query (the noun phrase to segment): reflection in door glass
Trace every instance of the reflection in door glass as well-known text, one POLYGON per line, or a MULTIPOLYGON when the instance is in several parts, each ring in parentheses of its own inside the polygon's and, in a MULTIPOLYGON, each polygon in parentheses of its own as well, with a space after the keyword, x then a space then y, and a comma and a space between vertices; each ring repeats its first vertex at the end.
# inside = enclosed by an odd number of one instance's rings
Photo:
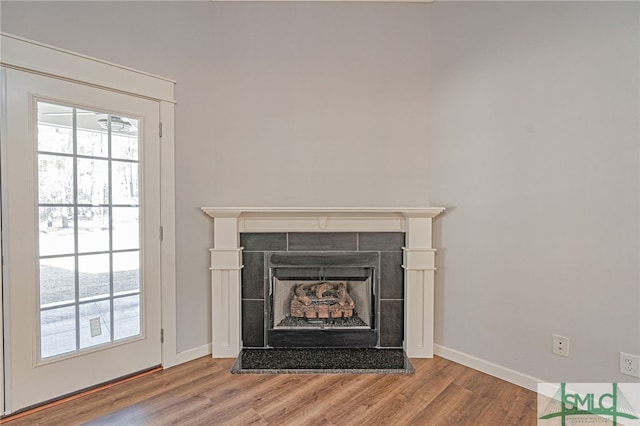
POLYGON ((139 169, 138 159, 139 143, 139 119, 46 102, 37 102, 38 187, 40 275, 40 357, 44 359, 141 335, 140 303, 140 282, 139 169))

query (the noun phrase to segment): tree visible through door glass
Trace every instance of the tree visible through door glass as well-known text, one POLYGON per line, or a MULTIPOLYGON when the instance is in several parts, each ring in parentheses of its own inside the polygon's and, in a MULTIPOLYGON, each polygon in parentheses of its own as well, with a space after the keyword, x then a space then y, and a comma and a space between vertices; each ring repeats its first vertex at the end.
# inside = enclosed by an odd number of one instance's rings
POLYGON ((140 229, 139 216, 140 198, 138 153, 139 149, 139 120, 131 117, 40 101, 37 105, 37 141, 39 234, 40 358, 45 359, 141 335, 140 305, 140 229))

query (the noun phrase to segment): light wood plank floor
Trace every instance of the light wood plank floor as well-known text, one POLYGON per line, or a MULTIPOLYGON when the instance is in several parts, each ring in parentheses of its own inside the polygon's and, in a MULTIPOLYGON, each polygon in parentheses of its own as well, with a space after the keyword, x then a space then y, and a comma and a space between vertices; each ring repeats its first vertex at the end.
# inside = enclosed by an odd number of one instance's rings
POLYGON ((15 420, 5 419, 7 426, 32 425, 194 425, 403 425, 518 425, 536 425, 536 393, 438 357, 431 359, 411 359, 417 373, 409 375, 233 375, 229 372, 234 360, 205 357, 166 370, 160 371, 77 398, 15 420))

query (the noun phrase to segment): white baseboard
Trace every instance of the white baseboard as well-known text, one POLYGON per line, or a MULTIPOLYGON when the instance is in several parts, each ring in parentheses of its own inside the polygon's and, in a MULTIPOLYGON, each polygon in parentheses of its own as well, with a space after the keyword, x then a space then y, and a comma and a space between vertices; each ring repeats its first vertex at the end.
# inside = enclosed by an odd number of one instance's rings
POLYGON ((498 378, 533 391, 537 392, 537 384, 544 381, 490 362, 484 360, 450 348, 435 344, 434 347, 434 354, 449 360, 463 365, 498 378))
POLYGON ((204 345, 181 352, 176 354, 173 365, 178 365, 208 355, 212 354, 212 347, 211 343, 204 345))

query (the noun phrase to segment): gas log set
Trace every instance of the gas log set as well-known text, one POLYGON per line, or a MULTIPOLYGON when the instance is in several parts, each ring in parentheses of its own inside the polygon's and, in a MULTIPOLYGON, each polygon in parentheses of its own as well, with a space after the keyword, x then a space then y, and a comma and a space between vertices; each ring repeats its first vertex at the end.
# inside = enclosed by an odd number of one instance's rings
POLYGON ((345 281, 317 281, 311 282, 307 281, 302 283, 297 283, 292 287, 287 305, 288 311, 284 312, 284 317, 275 327, 280 328, 309 328, 325 327, 352 328, 371 328, 358 315, 354 298, 349 293, 349 283, 345 281))
POLYGON ((349 318, 354 315, 355 303, 347 290, 347 283, 343 281, 338 281, 334 282, 304 283, 296 285, 291 301, 290 313, 292 317, 314 319, 326 319, 349 318))

